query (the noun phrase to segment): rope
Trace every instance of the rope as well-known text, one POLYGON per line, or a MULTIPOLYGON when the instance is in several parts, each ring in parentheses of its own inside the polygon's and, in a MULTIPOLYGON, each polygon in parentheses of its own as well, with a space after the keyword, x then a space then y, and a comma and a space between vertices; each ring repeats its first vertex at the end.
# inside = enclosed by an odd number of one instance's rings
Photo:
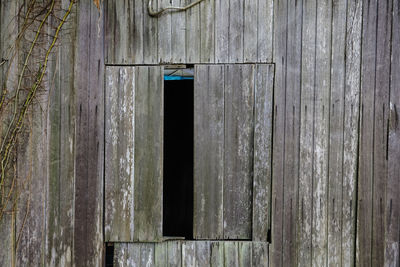
POLYGON ((163 13, 167 11, 173 11, 178 12, 185 11, 205 0, 198 0, 190 4, 183 7, 176 7, 172 6, 164 8, 158 11, 154 11, 152 8, 152 0, 149 0, 148 5, 148 12, 150 16, 154 17, 158 17, 163 13))

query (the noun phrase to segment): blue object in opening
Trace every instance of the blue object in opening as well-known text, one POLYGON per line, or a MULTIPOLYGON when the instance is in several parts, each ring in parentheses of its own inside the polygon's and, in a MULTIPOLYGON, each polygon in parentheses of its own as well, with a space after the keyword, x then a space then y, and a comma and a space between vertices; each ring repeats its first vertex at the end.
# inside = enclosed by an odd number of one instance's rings
POLYGON ((187 76, 175 76, 171 75, 171 76, 168 75, 164 75, 164 80, 193 80, 193 77, 187 76))

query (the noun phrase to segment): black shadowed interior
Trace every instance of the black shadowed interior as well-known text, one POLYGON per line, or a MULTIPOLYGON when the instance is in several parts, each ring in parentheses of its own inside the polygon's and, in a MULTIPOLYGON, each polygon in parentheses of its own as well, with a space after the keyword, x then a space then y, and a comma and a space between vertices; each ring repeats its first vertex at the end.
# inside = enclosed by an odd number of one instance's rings
POLYGON ((166 80, 164 83, 164 173, 163 180, 163 236, 184 237, 187 239, 193 239, 193 112, 194 108, 193 95, 194 91, 193 84, 193 80, 166 80))

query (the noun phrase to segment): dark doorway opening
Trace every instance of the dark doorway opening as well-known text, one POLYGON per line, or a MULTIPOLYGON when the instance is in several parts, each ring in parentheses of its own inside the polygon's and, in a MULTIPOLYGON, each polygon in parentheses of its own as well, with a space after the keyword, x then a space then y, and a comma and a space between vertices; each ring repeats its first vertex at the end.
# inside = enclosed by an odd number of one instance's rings
POLYGON ((112 243, 106 243, 106 253, 105 262, 106 260, 105 266, 108 267, 112 267, 114 266, 113 262, 114 258, 114 244, 112 243))
POLYGON ((182 80, 164 80, 164 160, 163 193, 163 235, 170 237, 183 237, 186 239, 193 239, 193 134, 194 86, 193 79, 186 79, 182 80))

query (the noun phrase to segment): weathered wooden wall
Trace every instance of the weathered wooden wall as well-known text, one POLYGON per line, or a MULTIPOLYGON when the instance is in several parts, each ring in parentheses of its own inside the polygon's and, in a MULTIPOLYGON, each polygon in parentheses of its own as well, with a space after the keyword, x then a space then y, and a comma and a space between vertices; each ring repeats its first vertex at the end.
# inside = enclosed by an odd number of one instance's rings
MULTIPOLYGON (((104 115, 103 79, 104 75, 102 18, 93 3, 86 1, 78 1, 60 34, 60 38, 49 61, 48 68, 43 85, 43 92, 34 100, 35 104, 27 116, 24 139, 18 150, 17 170, 18 174, 18 192, 21 193, 16 212, 7 215, 1 223, 0 266, 101 266, 103 262, 103 154, 104 115), (20 232, 22 237, 16 246, 20 232)), ((0 48, 1 58, 8 59, 10 48, 17 35, 20 21, 17 14, 24 1, 3 0, 0 5, 1 15, 1 44, 0 48)), ((56 12, 62 14, 69 4, 69 0, 56 1, 56 12)), ((60 22, 55 19, 48 21, 47 29, 49 33, 60 22)), ((35 69, 39 66, 31 66, 35 69)))
POLYGON ((265 267, 269 266, 268 257, 268 244, 264 242, 234 241, 168 241, 161 243, 119 243, 115 245, 115 249, 114 266, 136 266, 140 267, 151 266, 191 267, 196 266, 220 266, 228 267, 232 266, 265 267))
MULTIPOLYGON (((19 154, 18 172, 33 176, 30 185, 31 201, 27 224, 18 250, 14 251, 15 227, 21 225, 23 211, 8 215, 1 225, 0 265, 97 266, 103 263, 104 140, 105 103, 104 86, 105 64, 112 65, 175 63, 271 63, 275 65, 272 128, 272 181, 271 226, 271 243, 268 250, 268 265, 273 266, 400 266, 400 127, 399 122, 400 88, 400 5, 398 0, 245 0, 207 0, 187 12, 167 14, 158 19, 147 16, 146 1, 138 0, 110 1, 103 1, 100 13, 91 1, 78 1, 66 33, 62 37, 66 44, 59 47, 48 72, 56 78, 47 81, 50 102, 47 112, 31 111, 27 149, 19 154)), ((0 50, 2 57, 13 36, 14 16, 18 8, 17 2, 4 0, 1 4, 1 41, 0 50)), ((115 253, 125 254, 116 260, 128 260, 128 247, 143 246, 139 244, 119 244, 115 253)), ((238 253, 226 242, 218 253, 238 253)), ((160 0, 154 3, 155 8, 167 5, 172 1, 160 0)), ((196 247, 195 242, 177 242, 178 246, 196 247)), ((171 247, 169 243, 154 244, 149 242, 148 247, 171 247)), ((191 1, 173 0, 173 5, 181 5, 191 1)), ((21 199, 30 197, 27 190, 21 199)), ((63 6, 70 1, 62 0, 63 6)))

